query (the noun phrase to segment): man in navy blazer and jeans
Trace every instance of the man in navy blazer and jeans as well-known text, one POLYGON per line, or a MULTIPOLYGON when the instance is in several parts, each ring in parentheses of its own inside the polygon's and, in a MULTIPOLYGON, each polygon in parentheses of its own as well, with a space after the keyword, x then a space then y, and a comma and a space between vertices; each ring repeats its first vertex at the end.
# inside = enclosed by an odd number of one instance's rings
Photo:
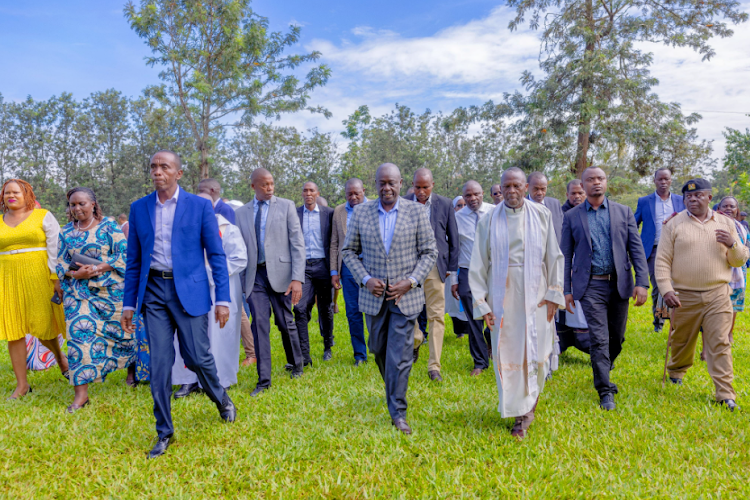
POLYGON ((159 151, 151 159, 151 178, 157 191, 131 204, 127 264, 125 278, 122 323, 124 331, 134 333, 133 315, 137 307, 142 311, 150 349, 150 382, 158 440, 148 456, 154 458, 164 454, 174 433, 171 415, 171 375, 175 357, 173 338, 177 331, 181 354, 188 368, 195 372, 205 392, 216 405, 224 421, 234 422, 237 410, 219 381, 207 334, 208 316, 211 306, 210 290, 204 258, 210 263, 216 292, 215 318, 223 329, 229 317, 229 278, 226 261, 213 208, 209 201, 182 190, 177 183, 183 174, 180 158, 172 151, 159 151))
POLYGON ((610 372, 614 361, 621 351, 628 316, 628 301, 631 296, 636 300, 636 306, 642 306, 647 300, 648 278, 647 265, 633 213, 629 207, 610 201, 605 197, 607 182, 605 171, 597 167, 589 167, 582 173, 582 180, 587 200, 566 212, 564 217, 561 249, 565 257, 564 288, 567 311, 573 313, 574 301, 579 299, 589 327, 591 361, 595 387, 600 397, 600 407, 606 410, 615 410, 614 396, 617 392, 617 386, 610 382, 610 372), (635 287, 631 267, 635 269, 635 287))
POLYGON ((659 292, 655 276, 655 267, 656 251, 664 222, 670 218, 672 214, 683 211, 685 208, 682 196, 671 194, 670 189, 672 182, 671 171, 666 167, 656 170, 654 175, 655 193, 639 198, 635 215, 636 222, 639 226, 643 223, 641 238, 648 266, 652 289, 652 312, 654 316, 653 324, 655 332, 660 332, 663 326, 664 319, 657 315, 656 308, 659 292))

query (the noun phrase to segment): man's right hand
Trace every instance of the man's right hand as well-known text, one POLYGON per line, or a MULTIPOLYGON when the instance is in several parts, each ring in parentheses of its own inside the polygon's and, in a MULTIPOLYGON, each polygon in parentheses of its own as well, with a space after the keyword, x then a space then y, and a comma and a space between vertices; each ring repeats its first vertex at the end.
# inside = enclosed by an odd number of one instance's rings
POLYGON ((567 294, 566 293, 565 298, 566 311, 571 314, 575 314, 576 313, 572 310, 575 309, 575 301, 572 294, 567 294))
POLYGON ((673 308, 677 308, 681 307, 681 303, 679 299, 675 293, 670 291, 665 294, 663 298, 665 303, 669 307, 673 308))
POLYGON ((335 275, 331 276, 331 282, 333 287, 338 290, 341 289, 340 279, 339 275, 335 275))
POLYGON ((385 290, 385 283, 377 278, 371 277, 366 284, 367 289, 376 297, 382 296, 385 290))
POLYGON ((453 296, 456 300, 460 300, 460 297, 458 293, 458 284, 454 284, 452 285, 451 286, 451 292, 453 296))
POLYGON ((135 327, 132 320, 133 320, 134 311, 130 310, 126 310, 122 312, 121 319, 121 326, 125 332, 131 334, 135 333, 135 327))

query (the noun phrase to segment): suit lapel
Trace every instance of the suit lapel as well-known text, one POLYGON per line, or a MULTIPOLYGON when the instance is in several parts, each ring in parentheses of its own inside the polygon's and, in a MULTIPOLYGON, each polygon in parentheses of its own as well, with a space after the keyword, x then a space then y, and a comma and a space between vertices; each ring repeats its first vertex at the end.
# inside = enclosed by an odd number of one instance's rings
POLYGON ((651 211, 651 215, 652 221, 656 221, 656 193, 652 193, 649 198, 649 206, 651 211))
POLYGON ((590 229, 589 226, 585 201, 582 205, 583 209, 579 210, 579 214, 584 231, 590 248, 593 249, 591 241, 590 229))
POLYGON ((407 226, 411 218, 411 214, 409 209, 409 205, 399 203, 399 207, 397 215, 396 222, 390 248, 392 251, 397 242, 401 234, 407 234, 407 226))
POLYGON ((177 201, 173 223, 172 232, 172 242, 176 241, 177 228, 181 221, 186 210, 187 200, 188 193, 180 188, 181 192, 179 196, 177 201))
POLYGON ((379 202, 374 202, 370 211, 370 221, 371 227, 375 228, 378 236, 375 239, 379 244, 380 249, 384 255, 387 255, 385 248, 379 221, 379 215, 378 210, 379 202))
POLYGON ((321 238, 323 241, 324 246, 325 244, 325 240, 327 232, 328 221, 327 212, 323 210, 321 206, 319 214, 321 233, 321 238))
POLYGON ((156 197, 158 196, 156 190, 147 198, 147 208, 152 228, 152 232, 156 233, 155 232, 155 213, 156 197))
POLYGON ((436 227, 437 221, 438 216, 436 215, 437 205, 437 198, 435 197, 432 201, 430 209, 430 220, 431 226, 434 232, 436 227))

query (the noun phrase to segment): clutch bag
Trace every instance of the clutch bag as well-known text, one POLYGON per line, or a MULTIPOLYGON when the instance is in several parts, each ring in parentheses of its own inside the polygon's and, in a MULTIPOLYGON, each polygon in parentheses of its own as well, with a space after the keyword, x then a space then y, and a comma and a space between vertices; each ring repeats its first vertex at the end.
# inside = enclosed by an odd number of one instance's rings
POLYGON ((79 270, 81 266, 88 265, 97 265, 102 264, 102 261, 92 257, 78 253, 79 252, 75 252, 71 254, 71 262, 69 266, 71 270, 75 271, 79 270))

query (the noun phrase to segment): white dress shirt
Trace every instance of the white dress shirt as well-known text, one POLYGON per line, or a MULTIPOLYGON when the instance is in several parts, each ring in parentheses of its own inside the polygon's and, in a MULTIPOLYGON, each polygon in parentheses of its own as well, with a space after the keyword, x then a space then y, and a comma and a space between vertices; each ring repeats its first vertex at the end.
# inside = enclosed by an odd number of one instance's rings
MULTIPOLYGON (((459 241, 460 249, 458 263, 458 267, 468 269, 470 264, 477 224, 480 219, 494 209, 495 205, 483 202, 476 212, 472 211, 467 205, 455 214, 459 236, 459 241)), ((452 280, 453 284, 458 284, 457 275, 452 275, 452 280)))

